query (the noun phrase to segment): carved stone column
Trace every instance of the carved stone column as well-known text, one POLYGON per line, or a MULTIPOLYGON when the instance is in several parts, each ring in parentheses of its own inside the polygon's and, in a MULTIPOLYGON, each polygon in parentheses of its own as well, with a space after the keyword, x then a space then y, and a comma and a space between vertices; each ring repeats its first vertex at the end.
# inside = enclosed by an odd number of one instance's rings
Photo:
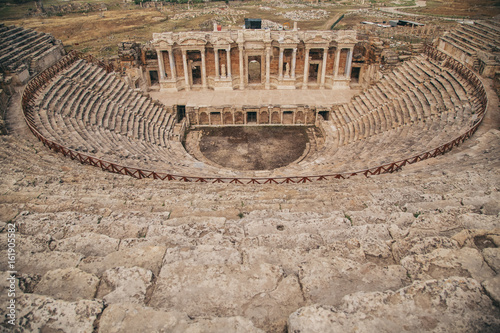
POLYGON ((307 89, 309 72, 309 52, 310 50, 307 46, 306 49, 304 64, 304 71, 303 84, 302 89, 307 89))
POLYGON ((171 47, 168 52, 169 56, 170 69, 171 73, 171 79, 176 80, 176 75, 175 62, 173 54, 173 51, 171 47))
POLYGON ((339 75, 338 74, 339 69, 339 65, 341 49, 340 47, 337 47, 335 61, 334 74, 334 76, 336 79, 339 75))
POLYGON ((240 80, 239 89, 242 90, 244 89, 244 56, 243 51, 244 53, 244 49, 242 45, 240 45, 239 48, 239 72, 240 80))
POLYGON ((270 46, 267 46, 266 49, 266 76, 265 89, 270 89, 270 50, 270 46))
POLYGON ((163 55, 162 50, 156 50, 157 52, 158 61, 160 76, 160 80, 162 80, 162 81, 166 79, 165 74, 163 59, 163 55))
POLYGON ((327 62, 328 48, 324 48, 323 56, 322 69, 321 77, 320 88, 323 89, 325 85, 326 75, 326 68, 327 62))
POLYGON ((230 49, 229 47, 226 51, 226 55, 227 59, 226 63, 227 77, 230 78, 231 78, 232 74, 231 73, 231 64, 230 49))
POLYGON ((284 50, 280 47, 279 60, 279 81, 282 81, 283 77, 283 54, 284 50))
POLYGON ((352 77, 351 76, 352 60, 353 50, 352 46, 349 50, 348 55, 346 61, 346 65, 345 76, 348 78, 352 77))
POLYGON ((203 47, 201 51, 202 66, 201 70, 202 70, 202 86, 205 90, 207 88, 207 84, 206 69, 206 61, 205 52, 205 48, 203 47))
POLYGON ((220 77, 220 72, 219 55, 219 50, 216 48, 214 48, 215 54, 215 73, 216 79, 219 79, 220 77))
POLYGON ((293 48, 292 60, 291 71, 291 76, 294 80, 295 79, 296 61, 297 48, 293 48))
POLYGON ((188 70, 187 55, 187 51, 183 49, 182 52, 183 64, 184 72, 185 86, 186 90, 190 90, 189 75, 188 76, 189 71, 188 70))

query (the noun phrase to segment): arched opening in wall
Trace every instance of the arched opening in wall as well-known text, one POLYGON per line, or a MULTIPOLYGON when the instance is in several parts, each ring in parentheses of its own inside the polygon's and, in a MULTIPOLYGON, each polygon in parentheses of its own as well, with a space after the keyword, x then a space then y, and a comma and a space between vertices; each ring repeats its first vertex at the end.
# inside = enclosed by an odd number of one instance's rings
POLYGON ((293 111, 284 111, 283 114, 283 124, 293 124, 293 111))
POLYGON ((211 112, 210 115, 210 121, 211 125, 221 125, 221 113, 219 112, 211 112))
POLYGON ((315 83, 318 81, 319 63, 310 63, 309 66, 309 72, 308 81, 311 83, 315 83))
POLYGON ((243 112, 239 111, 237 112, 235 112, 235 124, 242 124, 244 123, 243 112))
POLYGON ((177 112, 176 116, 177 120, 178 123, 182 121, 185 117, 185 105, 177 105, 176 110, 177 108, 177 112))
POLYGON ((199 124, 202 125, 208 125, 209 123, 209 118, 207 113, 203 112, 199 114, 199 124))
POLYGON ((197 65, 196 66, 193 62, 192 69, 192 84, 195 85, 200 85, 202 84, 201 75, 201 66, 197 65))
POLYGON ((233 116, 231 112, 224 112, 223 116, 223 120, 224 124, 233 124, 233 116))
POLYGON ((274 124, 281 124, 281 118, 279 112, 275 111, 274 111, 271 116, 271 123, 274 124))
POLYGON ((249 63, 248 64, 248 83, 251 84, 260 84, 261 82, 261 56, 249 56, 248 59, 249 63))
POLYGON ((154 70, 150 70, 152 71, 149 71, 151 85, 154 85, 159 83, 158 75, 158 71, 154 70))
POLYGON ((190 68, 192 83, 192 85, 201 85, 202 83, 201 66, 201 52, 199 51, 188 51, 187 54, 187 58, 190 65, 190 66, 187 67, 190 68))
POLYGON ((140 81, 138 78, 134 83, 134 87, 137 89, 138 88, 140 88, 140 81))
POLYGON ((261 124, 265 124, 269 123, 269 113, 266 111, 264 111, 260 113, 259 119, 259 123, 261 124))
POLYGON ((305 123, 305 119, 304 112, 300 111, 299 111, 296 113, 295 124, 303 124, 305 123))
POLYGON ((247 112, 247 123, 257 123, 257 112, 247 112))
POLYGON ((328 121, 329 119, 329 111, 319 111, 318 114, 324 119, 322 120, 328 121))
POLYGON ((351 74, 351 83, 355 83, 355 84, 359 83, 359 79, 360 75, 361 67, 352 67, 351 74))

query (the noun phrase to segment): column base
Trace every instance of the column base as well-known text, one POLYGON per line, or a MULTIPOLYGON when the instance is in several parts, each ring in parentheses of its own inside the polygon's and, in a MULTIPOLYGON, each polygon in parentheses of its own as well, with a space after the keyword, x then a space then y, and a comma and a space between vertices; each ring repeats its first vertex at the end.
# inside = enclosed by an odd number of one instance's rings
POLYGON ((232 82, 232 78, 229 78, 228 77, 224 78, 214 79, 213 84, 214 91, 215 90, 233 90, 232 82))
POLYGON ((333 79, 332 89, 343 88, 349 88, 351 79, 346 77, 339 77, 333 79))
POLYGON ((173 92, 177 92, 178 90, 176 81, 171 80, 171 81, 166 80, 164 81, 160 81, 160 91, 173 92))
POLYGON ((295 84, 295 79, 291 78, 284 78, 284 79, 278 82, 277 90, 278 89, 292 89, 290 90, 296 89, 295 84))

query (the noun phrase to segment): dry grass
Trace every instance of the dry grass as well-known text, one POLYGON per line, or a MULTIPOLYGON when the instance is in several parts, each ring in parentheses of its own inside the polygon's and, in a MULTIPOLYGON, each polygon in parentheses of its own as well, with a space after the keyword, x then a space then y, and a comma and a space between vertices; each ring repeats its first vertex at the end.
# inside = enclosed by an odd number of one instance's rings
POLYGON ((60 17, 56 16, 48 17, 34 17, 27 19, 9 21, 8 23, 22 26, 49 33, 58 39, 62 40, 64 44, 68 47, 102 56, 110 55, 109 53, 116 50, 118 42, 126 40, 135 40, 144 42, 151 39, 153 32, 156 32, 168 30, 168 23, 165 15, 153 9, 143 9, 141 10, 117 10, 104 12, 102 17, 100 13, 78 14, 70 14, 60 17))
MULTIPOLYGON (((58 39, 62 40, 67 49, 74 49, 104 57, 116 55, 118 42, 132 40, 143 43, 151 40, 153 32, 199 30, 201 25, 208 20, 213 19, 213 15, 205 15, 190 19, 173 21, 166 18, 187 10, 187 5, 169 5, 167 11, 162 13, 154 9, 145 9, 130 4, 125 5, 119 0, 104 0, 109 9, 102 16, 99 12, 89 13, 75 13, 58 16, 40 17, 26 16, 30 8, 34 8, 33 2, 22 5, 10 5, 0 4, 0 19, 7 24, 14 24, 44 32, 50 33, 58 39)), ((492 15, 500 13, 500 8, 494 6, 498 2, 494 0, 428 0, 428 7, 420 9, 411 10, 438 15, 445 15, 471 16, 492 15)), ((313 8, 276 8, 272 11, 261 10, 258 5, 273 6, 269 3, 253 2, 242 2, 230 4, 232 8, 248 10, 248 14, 239 16, 236 25, 230 29, 236 29, 243 25, 243 17, 267 19, 282 24, 287 22, 292 24, 291 20, 285 18, 278 13, 295 10, 309 10, 313 8)), ((301 30, 315 30, 328 29, 331 25, 348 7, 324 7, 330 14, 328 18, 321 20, 302 21, 297 24, 301 30)), ((340 22, 340 27, 350 26, 364 18, 356 17, 347 18, 340 22)), ((54 0, 46 0, 43 5, 48 6, 54 4, 66 4, 66 1, 54 0)), ((210 6, 224 6, 224 3, 211 3, 210 6)), ((98 0, 83 0, 79 2, 94 2, 98 0)), ((388 0, 378 0, 377 2, 392 2, 388 0)), ((202 8, 199 4, 190 8, 202 8)))
POLYGON ((500 2, 497 0, 427 0, 427 7, 406 9, 409 13, 410 12, 440 16, 446 16, 469 17, 475 19, 481 19, 490 18, 500 14, 500 2))

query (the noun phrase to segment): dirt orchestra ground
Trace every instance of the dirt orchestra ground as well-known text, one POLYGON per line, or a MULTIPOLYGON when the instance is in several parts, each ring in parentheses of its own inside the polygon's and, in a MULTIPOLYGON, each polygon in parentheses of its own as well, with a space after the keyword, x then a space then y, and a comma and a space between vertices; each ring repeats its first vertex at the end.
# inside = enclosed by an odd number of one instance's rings
POLYGON ((308 141, 305 127, 285 127, 281 126, 259 127, 238 127, 225 127, 205 128, 199 129, 202 133, 200 144, 200 150, 207 158, 220 165, 225 167, 242 170, 269 170, 284 166, 298 159, 303 153, 308 141))

